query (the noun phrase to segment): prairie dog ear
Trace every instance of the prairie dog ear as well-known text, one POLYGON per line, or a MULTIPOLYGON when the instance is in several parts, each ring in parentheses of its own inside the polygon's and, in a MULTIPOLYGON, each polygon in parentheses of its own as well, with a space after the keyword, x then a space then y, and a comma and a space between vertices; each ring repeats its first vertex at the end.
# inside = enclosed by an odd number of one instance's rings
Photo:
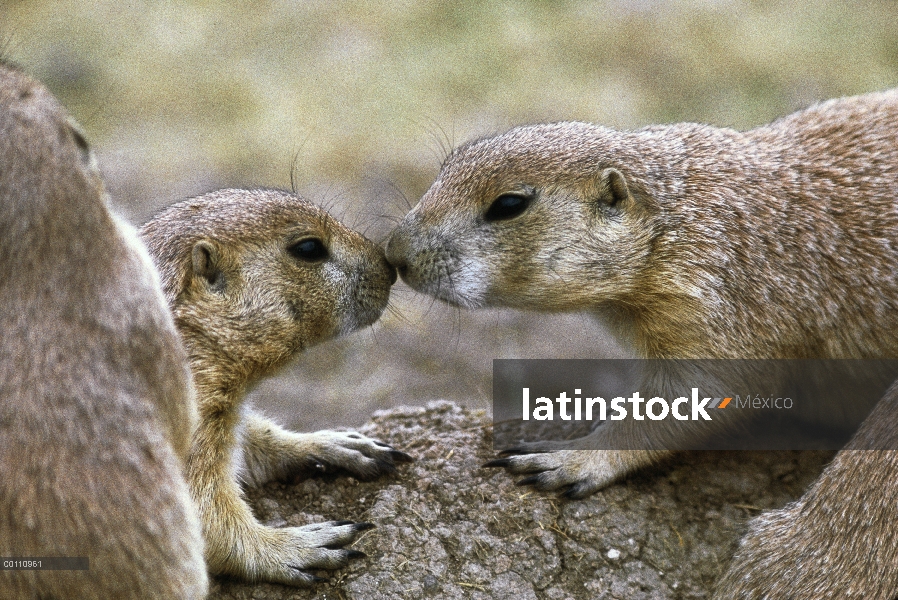
POLYGON ((218 250, 212 242, 207 240, 202 240, 193 245, 191 257, 192 259, 192 268, 194 277, 200 279, 215 290, 220 292, 224 285, 224 277, 219 264, 220 258, 218 250))
POLYGON ((601 174, 598 187, 598 201, 603 204, 611 207, 620 205, 630 197, 628 185, 624 176, 621 172, 613 168, 606 168, 601 174))

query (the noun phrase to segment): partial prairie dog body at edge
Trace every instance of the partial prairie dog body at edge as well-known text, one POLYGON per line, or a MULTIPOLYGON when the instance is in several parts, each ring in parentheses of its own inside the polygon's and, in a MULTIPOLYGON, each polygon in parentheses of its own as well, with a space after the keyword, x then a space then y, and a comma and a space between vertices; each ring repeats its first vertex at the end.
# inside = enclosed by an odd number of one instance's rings
MULTIPOLYGON (((503 306, 540 311, 588 311, 609 322, 641 358, 896 358, 898 347, 898 90, 827 101, 746 133, 696 124, 658 125, 627 133, 576 121, 526 126, 460 146, 448 156, 434 184, 391 234, 386 254, 405 282, 417 290, 463 307, 503 306)), ((801 501, 756 519, 718 593, 720 598, 792 597, 892 598, 898 588, 898 541, 892 533, 898 510, 892 499, 898 491, 898 452, 843 450, 801 501)), ((665 452, 556 450, 551 444, 534 444, 491 464, 529 475, 527 482, 543 490, 562 489, 572 496, 587 496, 625 474, 662 458, 665 452)), ((898 437, 898 392, 893 387, 857 436, 898 437)), ((638 434, 638 422, 609 423, 590 434, 611 439, 638 434)))
POLYGON ((187 479, 202 520, 206 561, 211 572, 251 580, 306 586, 320 580, 308 570, 340 567, 363 553, 343 548, 372 524, 334 521, 299 527, 272 528, 257 522, 244 498, 240 483, 254 485, 308 471, 339 468, 365 479, 395 470, 395 463, 412 460, 407 454, 354 432, 324 431, 303 434, 286 430, 243 405, 248 384, 276 371, 309 346, 372 324, 384 310, 396 272, 386 261, 383 250, 303 198, 280 190, 222 190, 171 205, 140 230, 160 273, 163 290, 185 343, 197 393, 199 420, 187 458, 187 479))
POLYGON ((87 560, 86 570, 0 570, 0 600, 81 599, 201 600, 208 588, 200 524, 182 472, 196 415, 187 360, 149 257, 133 228, 113 216, 107 207, 105 189, 87 140, 62 106, 41 83, 0 60, 0 556, 9 559, 56 557, 87 560))

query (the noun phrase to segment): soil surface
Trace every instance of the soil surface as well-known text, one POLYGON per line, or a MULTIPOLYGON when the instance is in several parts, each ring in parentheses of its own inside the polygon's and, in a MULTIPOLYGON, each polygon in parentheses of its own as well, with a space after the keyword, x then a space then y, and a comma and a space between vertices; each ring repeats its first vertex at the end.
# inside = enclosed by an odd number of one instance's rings
POLYGON ((584 500, 572 501, 518 486, 505 470, 480 467, 493 456, 492 425, 485 411, 469 409, 447 401, 433 401, 422 407, 401 407, 377 412, 359 431, 389 443, 416 456, 416 463, 401 465, 396 473, 367 483, 339 474, 327 474, 293 484, 273 483, 247 493, 258 519, 272 526, 298 526, 327 520, 348 519, 376 524, 352 546, 368 555, 340 571, 315 573, 328 579, 309 590, 270 584, 250 584, 218 578, 213 581, 211 599, 287 599, 292 598, 339 599, 447 598, 553 600, 588 598, 632 600, 706 598, 725 567, 750 518, 767 509, 779 507, 798 497, 833 456, 825 452, 721 452, 685 453, 668 462, 617 483, 584 500))

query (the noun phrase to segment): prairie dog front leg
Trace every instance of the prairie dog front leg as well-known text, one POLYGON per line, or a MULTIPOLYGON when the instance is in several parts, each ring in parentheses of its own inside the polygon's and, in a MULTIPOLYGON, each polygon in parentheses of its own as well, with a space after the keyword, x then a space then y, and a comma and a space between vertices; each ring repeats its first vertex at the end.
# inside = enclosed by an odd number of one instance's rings
POLYGON ((382 442, 352 431, 340 431, 324 430, 311 433, 300 433, 287 430, 271 420, 255 412, 249 412, 246 417, 243 446, 244 478, 247 483, 256 486, 271 480, 287 478, 299 472, 321 472, 334 468, 343 470, 362 479, 370 479, 384 473, 394 472, 396 462, 410 462, 412 457, 382 442))

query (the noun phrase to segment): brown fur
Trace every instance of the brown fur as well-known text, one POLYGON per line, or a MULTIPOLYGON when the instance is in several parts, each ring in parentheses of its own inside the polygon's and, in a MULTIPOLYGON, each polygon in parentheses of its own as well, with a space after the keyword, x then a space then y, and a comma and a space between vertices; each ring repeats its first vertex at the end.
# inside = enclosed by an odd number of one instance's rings
POLYGON ((272 190, 223 190, 172 205, 140 230, 160 271, 165 292, 188 351, 197 391, 200 419, 188 457, 188 481, 200 511, 206 543, 206 558, 211 572, 304 586, 317 580, 307 569, 342 567, 360 552, 338 548, 351 542, 371 524, 334 521, 305 527, 271 528, 257 523, 243 497, 240 483, 256 485, 305 470, 338 467, 365 478, 393 470, 395 462, 411 458, 383 443, 351 432, 322 431, 305 435, 287 431, 243 406, 247 386, 278 369, 308 346, 374 323, 385 307, 396 275, 380 248, 340 223, 319 208, 293 194, 272 190), (308 260, 290 254, 295 243, 318 239, 327 250, 320 259, 308 260))
MULTIPOLYGON (((609 320, 638 356, 649 358, 895 358, 898 354, 898 90, 826 102, 748 132, 691 124, 655 126, 628 133, 583 123, 561 123, 523 127, 460 147, 448 157, 435 183, 392 234, 387 255, 410 286, 461 306, 504 306, 545 311, 586 310, 609 320), (505 193, 529 198, 529 206, 520 215, 499 221, 487 218, 491 205, 505 193)), ((895 453, 844 450, 800 504, 758 519, 718 597, 831 597, 887 597, 898 589, 898 544, 887 525, 898 517, 895 453), (864 503, 853 491, 862 490, 874 514, 864 536, 877 542, 876 553, 862 553, 863 544, 838 545, 856 534, 857 520, 838 517, 864 503), (839 555, 839 569, 828 568, 824 559, 839 555), (867 557, 878 560, 875 578, 867 557)), ((585 496, 664 453, 566 451, 519 455, 496 463, 516 473, 538 473, 527 480, 542 489, 566 489, 570 495, 585 496)), ((593 436, 629 436, 627 421, 597 429, 593 436)), ((529 445, 531 451, 549 450, 549 446, 529 445)), ((861 435, 877 425, 867 421, 861 435)))
POLYGON ((41 84, 9 66, 0 64, 0 385, 0 557, 88 557, 89 571, 0 571, 0 598, 20 600, 35 598, 203 598, 207 588, 200 527, 182 472, 195 415, 186 358, 149 259, 133 230, 113 218, 107 210, 102 182, 85 140, 61 106, 41 84))

